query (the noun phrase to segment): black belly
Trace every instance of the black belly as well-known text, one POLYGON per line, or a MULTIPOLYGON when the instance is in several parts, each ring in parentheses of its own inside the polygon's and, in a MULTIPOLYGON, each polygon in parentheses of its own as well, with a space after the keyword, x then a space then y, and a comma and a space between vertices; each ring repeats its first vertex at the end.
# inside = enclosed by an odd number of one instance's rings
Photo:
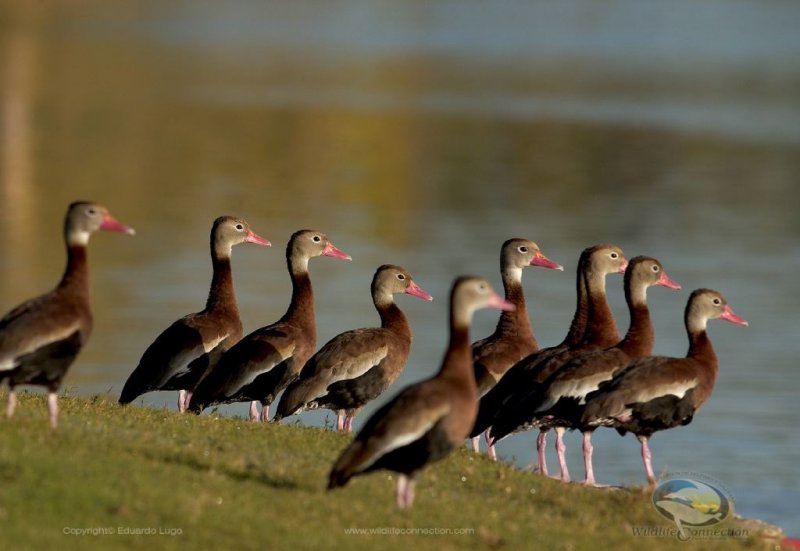
POLYGON ((316 400, 318 407, 336 410, 345 410, 361 408, 368 403, 382 394, 390 384, 388 376, 382 368, 377 366, 358 377, 353 379, 339 381, 328 386, 326 394, 316 400))
POLYGON ((408 475, 412 475, 427 465, 445 458, 458 445, 450 441, 442 427, 441 421, 417 440, 405 446, 396 449, 383 456, 370 466, 365 472, 384 469, 408 475))
POLYGON ((209 355, 205 353, 190 362, 185 371, 182 371, 168 380, 165 384, 158 388, 158 390, 179 390, 194 389, 198 384, 200 380, 206 373, 210 364, 209 355))
POLYGON ((10 386, 23 385, 32 385, 45 386, 51 391, 57 391, 60 387, 63 379, 81 348, 83 340, 79 331, 75 331, 68 337, 41 347, 34 351, 16 358, 18 366, 6 375, 10 386))
POLYGON ((260 374, 255 380, 238 391, 234 396, 230 397, 229 402, 249 401, 253 400, 261 402, 262 405, 270 405, 278 394, 290 384, 296 377, 289 372, 287 360, 277 365, 267 372, 260 374))
POLYGON ((662 396, 646 402, 631 404, 633 418, 630 422, 614 425, 618 432, 623 435, 627 432, 631 432, 637 435, 648 437, 658 431, 689 424, 692 420, 695 409, 692 389, 681 398, 673 395, 662 396))

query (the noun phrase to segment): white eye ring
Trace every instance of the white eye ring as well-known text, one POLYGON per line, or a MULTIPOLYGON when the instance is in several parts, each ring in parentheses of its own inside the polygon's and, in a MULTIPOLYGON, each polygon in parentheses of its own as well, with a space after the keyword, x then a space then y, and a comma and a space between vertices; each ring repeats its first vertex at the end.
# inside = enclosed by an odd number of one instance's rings
POLYGON ((658 265, 653 265, 652 267, 652 271, 656 273, 660 271, 660 269, 658 265))
POLYGON ((404 275, 405 274, 397 274, 396 278, 397 277, 400 280, 404 280, 406 279, 404 275))
POLYGON ((235 228, 239 231, 241 231, 245 228, 244 227, 241 223, 237 224, 236 224, 235 228))
POLYGON ((321 237, 318 235, 314 235, 312 239, 315 242, 319 242, 321 241, 321 237))
POLYGON ((715 298, 714 297, 713 302, 715 305, 719 305, 721 304, 721 300, 719 298, 715 298))
POLYGON ((619 255, 615 252, 611 252, 609 256, 613 259, 617 259, 619 255))
POLYGON ((523 245, 518 247, 518 251, 523 254, 528 252, 528 247, 523 245))

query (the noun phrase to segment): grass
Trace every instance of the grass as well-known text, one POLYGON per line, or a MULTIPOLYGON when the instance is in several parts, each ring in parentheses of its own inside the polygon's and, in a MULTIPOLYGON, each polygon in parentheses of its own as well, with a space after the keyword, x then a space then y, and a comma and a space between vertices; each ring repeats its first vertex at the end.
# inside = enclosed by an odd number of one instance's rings
POLYGON ((638 526, 674 527, 651 506, 649 489, 637 488, 610 490, 590 489, 546 479, 461 449, 423 473, 417 486, 417 499, 411 510, 395 508, 389 472, 355 478, 345 489, 325 492, 328 469, 351 437, 316 428, 281 424, 254 424, 241 419, 177 414, 172 411, 120 406, 103 398, 61 398, 61 424, 56 432, 47 428, 45 399, 37 394, 20 393, 17 414, 12 420, 0 419, 0 538, 5 549, 151 548, 326 549, 528 549, 568 550, 594 549, 775 549, 757 524, 731 518, 717 528, 749 529, 748 539, 699 539, 683 543, 672 537, 634 537, 631 530, 638 526), (359 535, 345 533, 348 528, 430 529, 467 530, 469 534, 359 535), (81 529, 107 529, 111 534, 75 535, 81 529), (152 529, 154 534, 120 534, 119 530, 152 529))

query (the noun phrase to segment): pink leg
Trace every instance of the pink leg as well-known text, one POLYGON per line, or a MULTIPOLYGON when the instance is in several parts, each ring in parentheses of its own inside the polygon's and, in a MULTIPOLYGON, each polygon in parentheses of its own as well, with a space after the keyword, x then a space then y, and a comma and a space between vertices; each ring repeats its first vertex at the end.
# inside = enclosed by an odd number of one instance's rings
POLYGON ((491 438, 489 430, 487 430, 484 434, 487 445, 487 454, 493 461, 497 461, 497 456, 495 447, 491 438))
POLYGON ((178 398, 177 403, 177 407, 179 412, 182 413, 185 411, 185 403, 186 391, 184 390, 179 390, 178 398))
POLYGON ((582 483, 587 486, 600 487, 609 487, 606 485, 602 485, 597 483, 594 476, 592 459, 593 449, 591 442, 591 432, 583 432, 583 450, 585 473, 585 479, 582 483))
POLYGON ((184 398, 184 403, 183 412, 188 411, 189 406, 191 402, 191 399, 193 394, 191 391, 187 391, 184 398))
POLYGON ((342 432, 344 431, 344 427, 345 415, 341 414, 342 413, 337 413, 337 431, 342 432))
POLYGON ((556 449, 558 457, 561 474, 561 478, 562 482, 570 482, 571 480, 568 470, 565 455, 565 445, 563 441, 563 436, 566 429, 563 427, 556 427, 555 429, 557 438, 556 441, 556 449))
POLYGON ((49 418, 50 425, 52 429, 56 429, 58 424, 58 413, 57 394, 54 392, 49 392, 47 398, 49 418))
POLYGON ((352 431, 353 416, 346 416, 345 418, 344 425, 344 429, 347 433, 351 433, 352 431))
POLYGON ((548 476, 548 472, 546 462, 546 443, 547 431, 540 431, 537 437, 537 450, 538 464, 536 468, 536 472, 544 476, 548 476))
POLYGON ((269 405, 262 405, 261 414, 261 421, 266 423, 269 419, 269 405))
POLYGON ((414 491, 415 481, 405 475, 400 474, 398 477, 396 496, 397 504, 399 508, 408 508, 413 504, 414 498, 414 491))
POLYGON ((478 436, 471 438, 472 446, 472 448, 475 453, 480 453, 480 447, 479 445, 480 437, 478 436))
POLYGON ((404 475, 400 474, 398 476, 396 488, 396 503, 399 508, 404 508, 404 498, 405 492, 408 482, 408 478, 404 475))
POLYGON ((9 419, 14 415, 15 407, 16 409, 17 399, 16 394, 14 390, 10 389, 9 391, 6 410, 6 415, 9 419))
POLYGON ((249 414, 249 420, 254 422, 259 420, 258 407, 258 402, 256 401, 251 401, 250 403, 249 414))
POLYGON ((405 496, 405 507, 410 507, 413 503, 415 495, 415 479, 409 479, 406 489, 405 496))
POLYGON ((656 484, 656 478, 654 474, 651 462, 652 456, 648 443, 648 437, 644 436, 637 436, 641 443, 641 453, 644 466, 649 484, 654 485, 656 484))

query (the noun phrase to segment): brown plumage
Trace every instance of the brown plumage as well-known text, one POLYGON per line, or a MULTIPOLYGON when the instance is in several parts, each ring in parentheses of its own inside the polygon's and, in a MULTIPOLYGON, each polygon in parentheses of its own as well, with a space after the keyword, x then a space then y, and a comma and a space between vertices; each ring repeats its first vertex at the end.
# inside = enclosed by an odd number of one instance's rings
POLYGON ((10 387, 6 415, 12 417, 16 404, 15 386, 27 384, 43 386, 48 389, 48 404, 50 424, 55 429, 58 419, 57 392, 68 369, 91 333, 93 321, 90 305, 89 272, 86 247, 91 234, 98 230, 115 231, 132 235, 135 231, 115 220, 104 206, 88 202, 76 202, 69 205, 64 224, 64 238, 67 250, 67 265, 61 280, 52 291, 23 303, 10 311, 0 321, 0 382, 7 380, 10 387))
MULTIPOLYGON (((472 348, 475 375, 479 396, 483 396, 496 384, 509 368, 538 349, 538 343, 534 335, 528 315, 525 297, 521 282, 523 269, 528 266, 539 266, 563 271, 563 267, 544 256, 535 242, 526 239, 514 238, 504 242, 501 250, 500 261, 501 273, 505 294, 505 299, 515 305, 515 310, 502 312, 495 330, 490 336, 473 343, 472 348)), ((479 438, 475 436, 472 443, 474 451, 479 452, 479 438)), ((495 457, 494 446, 489 446, 488 452, 491 457, 495 457)))
POLYGON ((479 395, 485 394, 505 373, 510 367, 539 348, 530 323, 524 292, 521 282, 522 270, 528 266, 537 266, 564 271, 563 267, 544 256, 535 242, 525 239, 516 238, 507 240, 502 246, 500 261, 502 278, 506 300, 514 304, 516 309, 502 312, 495 330, 490 336, 473 343, 472 348, 475 374, 479 395))
POLYGON ((413 501, 414 477, 429 463, 443 459, 466 437, 473 423, 477 408, 477 389, 472 369, 469 328, 474 311, 483 307, 514 308, 511 304, 500 298, 484 278, 462 277, 454 283, 450 299, 450 341, 440 370, 434 377, 405 388, 388 403, 373 414, 351 444, 342 453, 334 465, 329 477, 328 489, 344 485, 354 476, 379 469, 386 469, 398 472, 397 501, 400 507, 410 506, 413 501))
POLYGON ((231 267, 232 246, 242 243, 252 243, 269 247, 269 242, 253 232, 244 220, 229 216, 221 216, 214 221, 210 234, 210 244, 213 274, 205 309, 201 312, 190 314, 178 320, 161 333, 145 351, 137 366, 126 381, 119 400, 121 404, 129 403, 144 393, 157 390, 179 390, 178 408, 181 412, 186 409, 189 394, 197 383, 218 360, 224 352, 241 338, 243 330, 235 295, 231 267))
MULTIPOLYGON (((513 366, 495 387, 481 399, 478 417, 470 436, 475 436, 488 429, 496 422, 502 422, 505 416, 514 414, 518 402, 523 399, 557 369, 580 352, 612 346, 620 340, 614 319, 606 298, 605 287, 606 274, 623 273, 628 265, 620 248, 613 245, 597 245, 583 250, 579 261, 577 278, 578 300, 575 316, 565 340, 558 346, 541 350, 525 358, 513 366)), ((544 454, 545 437, 542 433, 537 440, 539 471, 545 473, 544 454)), ((562 435, 558 434, 557 447, 562 470, 562 478, 569 478, 563 456, 564 449, 562 435)))
POLYGON ((393 295, 403 293, 412 295, 425 300, 432 300, 431 296, 416 285, 408 271, 401 267, 393 265, 383 265, 375 272, 371 286, 373 303, 381 319, 381 327, 351 330, 338 335, 325 344, 306 364, 297 380, 287 387, 278 404, 275 420, 309 409, 325 408, 337 411, 337 429, 350 432, 353 418, 362 407, 385 391, 398 377, 404 366, 409 353, 412 339, 411 328, 406 317, 394 301, 393 295))
MULTIPOLYGON (((604 382, 609 380, 632 360, 652 354, 654 332, 646 300, 646 290, 654 284, 676 289, 681 287, 668 277, 659 261, 651 257, 639 256, 631 260, 625 274, 625 295, 630 314, 630 325, 625 337, 613 347, 581 353, 560 367, 518 404, 516 411, 492 427, 492 436, 498 440, 513 432, 535 428, 545 431, 553 427, 572 428, 581 415, 586 395, 595 390, 604 382)), ((585 485, 595 485, 591 463, 591 449, 590 435, 584 438, 584 456, 586 472, 585 485)))
POLYGON ((580 428, 587 432, 598 426, 612 426, 622 434, 630 431, 637 435, 641 443, 643 461, 648 481, 655 484, 648 439, 654 432, 690 423, 695 413, 710 396, 718 373, 718 361, 706 330, 707 320, 722 319, 741 325, 747 325, 746 321, 733 312, 722 294, 709 289, 698 289, 690 296, 684 316, 689 342, 689 349, 686 358, 648 357, 635 360, 608 383, 587 396, 584 410, 580 420, 580 428))
POLYGON ((327 256, 350 260, 350 256, 336 248, 324 233, 314 230, 301 230, 294 233, 287 244, 286 256, 293 289, 290 304, 284 316, 276 322, 252 332, 227 351, 197 386, 192 395, 188 409, 197 414, 213 404, 251 401, 250 420, 258 420, 257 403, 262 404, 261 419, 267 421, 270 405, 280 391, 296 378, 316 347, 316 328, 313 293, 308 270, 309 260, 314 257, 327 256))

